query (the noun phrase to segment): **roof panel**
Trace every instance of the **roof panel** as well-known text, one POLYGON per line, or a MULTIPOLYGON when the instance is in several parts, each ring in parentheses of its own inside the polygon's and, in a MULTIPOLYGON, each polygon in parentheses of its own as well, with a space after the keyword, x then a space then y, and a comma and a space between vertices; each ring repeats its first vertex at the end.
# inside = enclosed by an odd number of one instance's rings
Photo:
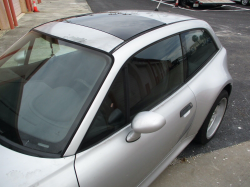
POLYGON ((182 21, 192 20, 196 18, 194 18, 187 16, 176 14, 164 12, 157 11, 133 10, 121 10, 117 11, 108 11, 110 12, 118 14, 130 14, 136 16, 146 17, 150 19, 154 19, 167 24, 170 24, 182 21))
POLYGON ((93 29, 86 27, 68 23, 56 22, 51 22, 46 24, 45 24, 35 28, 34 30, 37 30, 54 36, 72 41, 92 47, 96 48, 109 52, 118 45, 122 43, 123 41, 121 39, 106 33, 93 29))
POLYGON ((108 13, 92 14, 80 17, 68 19, 63 22, 66 22, 71 23, 88 27, 92 28, 108 33, 124 40, 126 40, 138 34, 153 28, 163 25, 167 24, 166 23, 153 19, 147 17, 117 12, 116 13, 110 12, 108 13))

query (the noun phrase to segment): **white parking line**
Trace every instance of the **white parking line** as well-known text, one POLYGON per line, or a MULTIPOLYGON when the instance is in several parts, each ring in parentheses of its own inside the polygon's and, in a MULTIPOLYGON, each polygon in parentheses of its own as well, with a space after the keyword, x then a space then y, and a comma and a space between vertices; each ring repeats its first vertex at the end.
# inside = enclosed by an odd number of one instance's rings
MULTIPOLYGON (((237 9, 239 10, 213 10, 209 9, 203 10, 198 10, 188 9, 183 7, 177 6, 179 7, 175 7, 175 5, 163 2, 160 3, 162 4, 166 4, 164 5, 172 6, 172 8, 177 8, 189 11, 195 11, 193 12, 198 11, 205 11, 203 12, 208 11, 216 11, 214 12, 218 11, 216 12, 221 11, 226 11, 224 12, 228 11, 230 12, 233 11, 250 11, 250 9, 238 7, 236 6, 226 5, 222 5, 222 7, 232 7, 237 9)), ((161 1, 159 0, 151 0, 151 1, 159 3, 161 1)))
MULTIPOLYGON (((170 6, 175 7, 174 5, 163 2, 160 3, 162 4, 169 5, 170 6)), ((161 1, 159 0, 151 0, 151 1, 159 3, 161 1)), ((174 1, 173 0, 173 2, 174 2, 174 1)), ((178 7, 176 7, 176 8, 177 8, 178 7)))

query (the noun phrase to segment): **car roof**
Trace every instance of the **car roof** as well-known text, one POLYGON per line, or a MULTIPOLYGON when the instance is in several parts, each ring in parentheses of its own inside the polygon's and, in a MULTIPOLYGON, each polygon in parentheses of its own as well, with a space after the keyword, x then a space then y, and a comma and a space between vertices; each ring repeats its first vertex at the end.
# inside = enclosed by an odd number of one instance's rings
POLYGON ((123 13, 117 12, 119 13, 110 13, 92 14, 80 17, 68 19, 63 22, 71 23, 96 29, 110 34, 115 36, 123 40, 127 40, 132 37, 140 33, 153 28, 161 26, 166 24, 166 23, 153 19, 141 16, 123 13))
POLYGON ((195 19, 190 17, 181 15, 162 12, 150 11, 126 10, 121 11, 112 11, 101 13, 94 13, 66 18, 61 19, 41 25, 33 29, 35 30, 78 43, 82 44, 102 50, 109 52, 118 46, 124 43, 145 33, 158 28, 164 26, 178 22, 190 20, 195 19))

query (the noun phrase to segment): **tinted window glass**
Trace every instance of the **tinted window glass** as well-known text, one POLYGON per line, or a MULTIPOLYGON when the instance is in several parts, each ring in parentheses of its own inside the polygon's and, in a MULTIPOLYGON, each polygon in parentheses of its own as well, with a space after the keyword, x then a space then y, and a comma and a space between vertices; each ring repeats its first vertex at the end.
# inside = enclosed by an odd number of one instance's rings
POLYGON ((124 82, 123 71, 120 71, 112 84, 112 85, 109 91, 103 101, 87 132, 81 145, 79 149, 79 151, 91 146, 119 129, 125 125, 125 107, 124 86, 124 82))
POLYGON ((184 78, 183 74, 184 72, 181 47, 179 35, 177 35, 157 43, 145 49, 133 57, 131 61, 128 65, 130 92, 129 96, 130 100, 130 112, 132 117, 142 110, 148 110, 165 98, 168 94, 174 90, 184 82, 184 78))
POLYGON ((42 34, 34 32, 30 32, 24 37, 9 49, 6 52, 0 59, 0 139, 4 137, 16 143, 29 148, 49 153, 61 153, 64 149, 80 121, 83 115, 90 104, 95 94, 111 65, 112 59, 105 54, 42 34))
POLYGON ((208 31, 200 30, 192 30, 194 31, 189 31, 181 34, 181 37, 183 45, 184 55, 187 60, 188 66, 188 75, 190 75, 193 73, 209 59, 217 50, 217 49, 211 37, 207 32, 208 31))

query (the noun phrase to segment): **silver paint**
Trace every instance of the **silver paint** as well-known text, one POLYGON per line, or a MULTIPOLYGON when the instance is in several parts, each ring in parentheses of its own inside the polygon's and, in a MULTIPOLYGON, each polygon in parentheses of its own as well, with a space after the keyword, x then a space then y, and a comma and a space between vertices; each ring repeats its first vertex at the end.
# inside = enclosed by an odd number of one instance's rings
POLYGON ((77 187, 78 185, 77 180, 75 174, 74 168, 74 164, 75 156, 64 158, 56 158, 52 159, 35 157, 19 153, 4 147, 0 144, 0 155, 1 153, 0 166, 1 166, 0 173, 1 178, 0 182, 0 186, 6 186, 4 187, 13 186, 17 187, 36 186, 61 186, 68 187, 66 186, 77 187), (66 178, 68 180, 62 180, 66 178))
POLYGON ((192 135, 197 133, 209 112, 213 104, 220 93, 227 85, 232 85, 233 83, 232 78, 228 71, 227 66, 227 56, 225 48, 221 47, 221 48, 210 62, 189 81, 188 85, 194 93, 196 97, 197 105, 197 112, 194 119, 193 124, 197 124, 191 127, 187 135, 192 135))
POLYGON ((144 111, 146 112, 141 112, 136 115, 133 120, 131 124, 131 128, 133 129, 128 135, 126 139, 128 143, 129 142, 133 142, 140 138, 142 133, 151 133, 157 131, 163 127, 165 125, 166 121, 164 117, 154 112, 148 111, 144 111))
POLYGON ((72 41, 102 50, 109 52, 118 45, 123 42, 123 40, 107 33, 101 32, 101 31, 86 27, 78 25, 68 23, 58 22, 50 22, 36 28, 34 30, 40 31, 58 37, 71 41, 72 41))
POLYGON ((193 94, 187 86, 183 86, 181 89, 152 110, 150 110, 161 115, 165 118, 166 124, 159 130, 155 132, 146 134, 141 134, 141 138, 135 142, 129 143, 126 142, 126 137, 132 129, 130 125, 127 126, 114 135, 103 141, 99 144, 81 153, 77 154, 75 166, 79 182, 81 186, 136 186, 148 176, 164 159, 178 142, 186 128, 188 126, 192 123, 196 108, 196 102, 193 94), (188 102, 192 102, 194 106, 191 110, 191 113, 185 118, 180 118, 180 111, 188 102), (99 180, 95 180, 91 176, 95 176, 99 180), (108 172, 106 171, 108 167, 108 172))
MULTIPOLYGON (((228 83, 232 83, 231 77, 227 70, 227 66, 222 68, 218 68, 221 72, 213 79, 218 81, 216 89, 216 93, 212 91, 209 98, 213 98, 213 100, 205 101, 201 104, 199 99, 197 102, 194 96, 200 93, 200 97, 205 98, 199 91, 206 90, 207 93, 207 87, 204 86, 204 82, 208 82, 206 86, 209 84, 208 75, 203 76, 199 73, 177 92, 152 110, 153 111, 164 116, 167 122, 163 128, 156 132, 148 134, 142 134, 140 139, 132 143, 127 143, 125 139, 128 133, 132 130, 130 126, 125 127, 117 133, 95 146, 81 153, 77 154, 76 165, 76 169, 80 185, 109 186, 135 186, 139 185, 140 181, 144 181, 139 186, 148 186, 175 157, 178 153, 182 151, 194 137, 200 127, 206 116, 203 109, 205 103, 207 114, 209 110, 209 105, 213 103, 220 92, 228 83), (189 114, 182 118, 179 117, 180 110, 190 102, 194 105, 189 114), (200 76, 204 77, 199 81, 199 87, 193 86, 192 82, 196 80, 200 76), (99 180, 94 181, 90 179, 94 174, 99 180), (198 111, 196 102, 200 104, 198 111), (219 77, 221 73, 227 75, 219 77), (101 177, 105 172, 105 179, 101 177), (94 163, 96 168, 91 168, 94 163), (108 173, 106 172, 106 168, 109 168, 108 173)), ((174 34, 178 32, 196 28, 204 28, 209 31, 214 38, 219 50, 216 56, 212 60, 215 68, 221 63, 226 65, 226 58, 225 51, 212 29, 206 22, 198 20, 192 20, 178 23, 167 26, 145 34, 135 39, 124 46, 114 53, 115 63, 111 71, 99 92, 90 110, 92 114, 87 114, 90 119, 84 119, 85 123, 87 121, 91 122, 94 116, 92 112, 96 113, 113 79, 123 64, 132 54, 155 41, 174 34)), ((200 72, 207 71, 206 74, 211 74, 212 70, 206 70, 211 63, 210 61, 200 72)), ((78 129, 83 137, 87 129, 85 125, 78 129)), ((212 84, 209 88, 215 87, 212 84)))
POLYGON ((141 187, 147 187, 157 178, 176 157, 187 147, 190 142, 194 139, 195 135, 187 137, 185 135, 179 142, 171 151, 159 165, 141 182, 138 186, 141 187))

